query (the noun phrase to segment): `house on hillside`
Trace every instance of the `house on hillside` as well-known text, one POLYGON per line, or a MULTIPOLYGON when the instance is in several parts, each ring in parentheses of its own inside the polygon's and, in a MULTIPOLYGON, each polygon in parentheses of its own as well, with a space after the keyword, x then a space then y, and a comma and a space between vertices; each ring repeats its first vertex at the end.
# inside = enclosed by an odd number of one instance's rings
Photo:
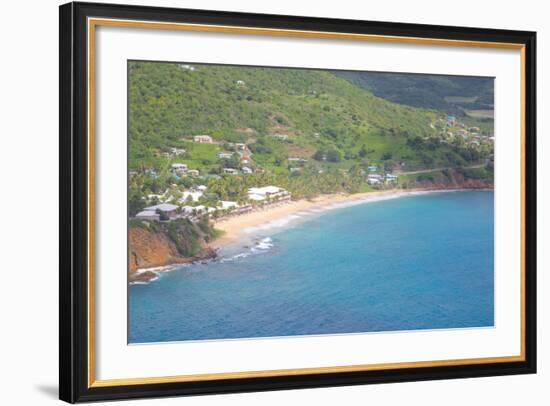
POLYGON ((245 84, 246 83, 242 80, 237 80, 236 83, 237 86, 244 86, 245 84))
POLYGON ((237 150, 244 151, 246 150, 246 144, 242 143, 235 143, 235 145, 234 145, 237 150))
POLYGON ((368 169, 369 172, 374 173, 378 171, 378 167, 373 165, 371 166, 369 166, 368 169))
POLYGON ((199 170, 195 169, 189 169, 187 172, 188 175, 194 177, 196 177, 200 175, 200 174, 199 170))
POLYGON ((234 175, 238 174, 238 170, 231 168, 223 168, 223 173, 225 174, 234 175))
POLYGON ((231 152, 219 152, 217 155, 218 158, 221 159, 231 159, 233 155, 233 153, 231 152))
POLYGON ((181 175, 187 172, 188 168, 187 164, 179 163, 173 163, 171 166, 170 171, 174 174, 181 175))
POLYGON ((386 181, 386 183, 393 183, 397 182, 398 178, 398 176, 397 175, 388 173, 385 177, 386 181))
POLYGON ((193 141, 197 143, 212 143, 213 141, 212 137, 208 135, 197 135, 193 136, 193 141))
POLYGON ((186 150, 185 149, 177 148, 170 148, 170 154, 174 156, 180 156, 185 154, 186 152, 186 150))
POLYGON ((241 168, 242 172, 246 174, 250 174, 254 172, 248 167, 245 166, 241 168))
POLYGON ((179 208, 179 206, 173 204, 167 203, 162 203, 157 205, 151 206, 145 208, 144 211, 147 211, 159 214, 160 214, 162 218, 164 216, 170 219, 174 218, 177 216, 177 212, 179 208))

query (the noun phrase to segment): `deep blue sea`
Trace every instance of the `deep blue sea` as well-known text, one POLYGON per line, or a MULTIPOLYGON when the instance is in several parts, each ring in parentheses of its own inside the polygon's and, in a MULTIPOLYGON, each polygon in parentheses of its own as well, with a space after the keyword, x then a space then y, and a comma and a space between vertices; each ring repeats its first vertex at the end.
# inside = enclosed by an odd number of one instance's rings
POLYGON ((219 261, 178 267, 148 284, 129 286, 129 343, 327 334, 494 326, 494 256, 493 191, 462 191, 423 194, 372 202, 320 212, 305 212, 291 218, 285 226, 261 229, 250 234, 248 240, 225 249, 219 261))

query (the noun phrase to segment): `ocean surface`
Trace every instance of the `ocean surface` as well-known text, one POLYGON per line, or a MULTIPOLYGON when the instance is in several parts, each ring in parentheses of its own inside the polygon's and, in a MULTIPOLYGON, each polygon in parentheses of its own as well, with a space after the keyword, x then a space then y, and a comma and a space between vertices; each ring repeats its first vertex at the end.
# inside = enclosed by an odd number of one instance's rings
POLYGON ((222 251, 220 259, 206 263, 175 267, 171 272, 163 272, 153 283, 129 285, 129 343, 287 336, 431 329, 487 327, 494 325, 494 258, 493 191, 461 191, 420 194, 299 213, 281 221, 249 231, 246 238, 222 251))

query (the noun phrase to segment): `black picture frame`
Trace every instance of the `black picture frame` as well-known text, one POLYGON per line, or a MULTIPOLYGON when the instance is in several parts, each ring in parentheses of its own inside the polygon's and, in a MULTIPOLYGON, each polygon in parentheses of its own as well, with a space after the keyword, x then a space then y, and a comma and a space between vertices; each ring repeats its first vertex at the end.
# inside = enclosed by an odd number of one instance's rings
POLYGON ((59 37, 60 61, 60 100, 59 111, 60 133, 60 228, 59 309, 60 322, 59 361, 59 398, 68 402, 75 402, 170 396, 229 393, 412 381, 536 373, 536 77, 536 36, 535 32, 349 20, 254 14, 75 2, 60 6, 60 32, 59 37), (88 220, 87 129, 88 121, 87 98, 87 20, 90 17, 267 28, 411 37, 420 38, 519 44, 524 46, 525 58, 524 113, 525 149, 524 221, 525 235, 524 325, 525 343, 525 358, 521 361, 363 371, 212 380, 206 381, 153 383, 96 387, 90 386, 88 376, 88 300, 89 288, 86 273, 88 262, 88 220))

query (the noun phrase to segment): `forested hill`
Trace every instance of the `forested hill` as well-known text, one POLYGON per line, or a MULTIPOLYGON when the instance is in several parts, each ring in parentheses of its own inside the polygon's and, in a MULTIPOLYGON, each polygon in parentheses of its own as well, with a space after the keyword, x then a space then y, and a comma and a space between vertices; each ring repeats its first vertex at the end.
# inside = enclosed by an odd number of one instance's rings
POLYGON ((398 103, 418 107, 442 110, 452 114, 464 114, 464 110, 493 110, 494 78, 439 75, 390 73, 378 72, 335 71, 335 75, 343 78, 383 98, 398 103))
POLYGON ((288 159, 297 157, 329 163, 345 170, 358 163, 384 162, 388 166, 405 160, 409 168, 416 168, 464 165, 479 159, 479 154, 472 155, 465 147, 438 142, 437 136, 444 130, 433 126, 442 116, 441 112, 417 108, 390 102, 331 72, 301 69, 240 67, 213 65, 190 65, 173 63, 129 62, 129 168, 159 168, 175 161, 171 158, 158 159, 173 147, 187 150, 183 162, 203 173, 218 173, 222 164, 216 156, 226 143, 245 143, 254 156, 254 166, 277 172, 288 172, 288 159), (214 145, 201 145, 191 142, 192 135, 205 134, 214 137, 214 145))

